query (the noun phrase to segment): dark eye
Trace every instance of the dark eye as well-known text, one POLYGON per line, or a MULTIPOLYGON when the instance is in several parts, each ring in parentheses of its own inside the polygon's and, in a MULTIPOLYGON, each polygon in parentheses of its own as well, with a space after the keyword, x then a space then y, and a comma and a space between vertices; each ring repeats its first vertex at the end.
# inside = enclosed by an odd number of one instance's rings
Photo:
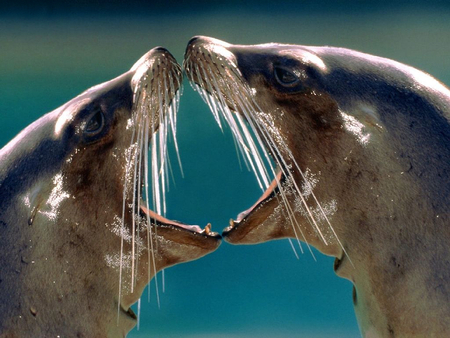
POLYGON ((298 76, 292 72, 283 67, 278 66, 274 68, 275 79, 276 77, 277 82, 283 86, 288 86, 290 87, 298 83, 299 79, 300 80, 298 76))
POLYGON ((104 123, 104 116, 102 111, 101 110, 97 110, 91 117, 86 124, 85 129, 84 127, 84 132, 90 135, 92 135, 96 134, 102 130, 104 123))

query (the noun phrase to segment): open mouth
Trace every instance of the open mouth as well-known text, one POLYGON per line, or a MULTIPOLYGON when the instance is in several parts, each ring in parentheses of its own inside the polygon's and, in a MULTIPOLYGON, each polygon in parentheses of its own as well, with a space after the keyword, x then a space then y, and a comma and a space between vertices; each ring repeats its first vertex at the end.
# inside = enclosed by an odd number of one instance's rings
POLYGON ((170 229, 189 233, 195 235, 200 235, 205 238, 220 239, 221 237, 219 233, 211 231, 211 223, 207 224, 203 229, 197 225, 190 225, 186 224, 176 221, 168 219, 141 205, 140 210, 140 217, 150 219, 152 224, 159 228, 166 228, 170 229))

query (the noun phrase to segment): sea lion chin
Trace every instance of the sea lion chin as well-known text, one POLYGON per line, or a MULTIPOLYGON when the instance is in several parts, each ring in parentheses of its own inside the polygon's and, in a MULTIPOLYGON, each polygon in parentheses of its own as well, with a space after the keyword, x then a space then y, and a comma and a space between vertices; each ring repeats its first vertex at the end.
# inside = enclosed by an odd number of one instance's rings
MULTIPOLYGON (((240 214, 223 232, 224 240, 234 244, 252 244, 280 238, 296 238, 336 258, 334 269, 339 276, 349 279, 354 285, 354 305, 362 335, 366 337, 416 336, 439 337, 448 336, 450 332, 449 204, 450 198, 450 90, 426 73, 394 61, 342 48, 272 44, 254 45, 234 45, 209 37, 194 37, 187 46, 184 64, 188 77, 209 104, 215 115, 222 113, 226 120, 245 119, 255 134, 256 144, 263 146, 277 165, 269 169, 276 178, 261 198, 249 209, 240 214)), ((237 135, 237 141, 251 154, 255 169, 264 155, 252 150, 253 145, 247 141, 245 131, 237 135)))
POLYGON ((31 124, 0 151, 0 337, 72 337, 124 337, 136 324, 136 316, 129 307, 138 300, 144 288, 157 271, 169 266, 199 258, 217 249, 220 243, 220 236, 209 229, 168 220, 152 211, 142 197, 148 194, 146 153, 154 131, 169 126, 166 118, 177 95, 182 80, 181 69, 171 54, 164 48, 154 48, 142 57, 129 71, 110 81, 93 87, 31 124))

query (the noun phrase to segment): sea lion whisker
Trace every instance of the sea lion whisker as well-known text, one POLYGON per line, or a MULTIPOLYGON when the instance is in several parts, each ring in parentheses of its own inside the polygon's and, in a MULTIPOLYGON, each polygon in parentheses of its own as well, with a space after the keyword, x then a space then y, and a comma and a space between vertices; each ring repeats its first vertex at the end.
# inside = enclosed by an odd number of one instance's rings
MULTIPOLYGON (((154 142, 151 143, 151 170, 152 186, 151 184, 152 190, 152 198, 154 210, 157 214, 161 214, 161 207, 159 190, 159 181, 158 176, 159 178, 158 150, 157 152, 158 146, 158 140, 159 139, 155 138, 154 142)), ((155 121, 155 111, 153 108, 151 112, 151 122, 147 121, 147 123, 152 123, 152 136, 155 132, 154 128, 154 124, 152 121, 155 121)), ((148 144, 149 137, 147 133, 146 140, 146 144, 148 144)), ((159 126, 160 129, 163 126, 159 126)))
MULTIPOLYGON (((207 84, 208 91, 207 91, 193 81, 190 82, 194 89, 202 95, 201 93, 208 99, 207 103, 213 113, 215 119, 218 124, 221 131, 223 134, 223 130, 221 120, 222 113, 219 113, 220 109, 220 104, 218 104, 217 99, 211 94, 214 93, 214 89, 209 78, 205 76, 206 86, 207 84)), ((243 170, 242 164, 241 157, 239 153, 242 151, 237 141, 236 137, 232 137, 238 161, 238 164, 241 171, 243 170)), ((212 71, 208 63, 207 65, 210 74, 212 74, 212 71)), ((249 169, 248 165, 244 159, 247 169, 249 169)), ((201 78, 198 74, 197 77, 201 79, 201 78)), ((200 66, 204 68, 202 63, 200 66)), ((206 101, 206 99, 203 100, 206 101)))
POLYGON ((136 326, 138 331, 140 328, 140 323, 141 307, 141 298, 139 298, 137 302, 137 324, 136 326))
MULTIPOLYGON (((183 179, 184 177, 184 173, 181 159, 179 150, 176 130, 177 122, 177 114, 179 107, 180 96, 175 96, 175 101, 172 101, 171 104, 168 104, 168 115, 169 119, 168 124, 169 122, 171 126, 173 142, 176 154, 177 154, 177 159, 180 170, 180 172, 183 179)), ((181 93, 180 92, 179 90, 177 94, 181 93)), ((169 158, 167 155, 167 159, 169 160, 169 158)), ((171 80, 171 84, 172 86, 172 82, 171 80)), ((172 77, 169 78, 172 79, 172 77)), ((169 164, 170 166, 170 161, 169 164)))
MULTIPOLYGON (((168 158, 168 167, 170 176, 172 180, 172 185, 173 183, 174 187, 176 187, 176 183, 175 178, 173 172, 172 166, 170 158, 168 158)), ((170 191, 170 189, 167 190, 170 191)))
POLYGON ((144 142, 143 123, 139 123, 142 118, 142 107, 138 106, 138 111, 135 115, 136 122, 133 127, 138 129, 137 133, 134 163, 134 177, 133 196, 132 229, 133 239, 132 248, 132 271, 131 286, 132 292, 134 291, 134 287, 137 282, 137 275, 139 259, 139 255, 136 255, 135 250, 137 244, 139 240, 139 213, 141 201, 141 197, 142 177, 141 177, 143 142, 144 142))
MULTIPOLYGON (((170 122, 173 138, 174 136, 174 141, 175 143, 176 135, 176 129, 177 131, 176 124, 176 113, 178 109, 177 104, 178 106, 178 102, 176 100, 176 92, 174 88, 173 77, 171 73, 168 77, 169 80, 170 96, 174 98, 172 102, 167 104, 168 106, 168 114, 170 122)), ((168 96, 167 98, 168 93, 166 91, 166 102, 168 102, 168 96)))
POLYGON ((263 191, 269 186, 269 183, 265 176, 263 176, 263 169, 261 166, 260 158, 259 158, 253 142, 249 132, 245 123, 241 115, 235 113, 235 116, 243 133, 248 146, 250 150, 248 154, 249 162, 252 170, 255 174, 257 180, 260 187, 263 191))
MULTIPOLYGON (((153 233, 151 227, 151 220, 149 214, 150 213, 146 213, 147 223, 147 229, 148 261, 148 276, 150 280, 152 265, 153 267, 154 277, 155 283, 156 295, 158 307, 160 307, 160 303, 158 283, 155 255, 153 240, 153 233)), ((148 155, 149 151, 148 146, 150 123, 150 117, 148 114, 146 119, 145 136, 145 145, 144 143, 145 150, 144 154, 145 160, 145 170, 144 181, 145 179, 146 205, 147 209, 149 209, 149 193, 148 188, 149 184, 148 179, 148 155)), ((157 165, 152 157, 152 168, 157 165)), ((149 290, 148 296, 150 301, 150 287, 149 290)), ((153 118, 154 113, 152 110, 152 122, 153 118)), ((154 127, 152 123, 152 131, 154 131, 154 127)), ((151 171, 157 172, 155 169, 151 171)), ((152 147, 153 145, 156 143, 152 143, 152 147)), ((152 197, 155 198, 155 196, 152 197)))
MULTIPOLYGON (((207 83, 203 83, 200 71, 198 67, 195 67, 195 71, 197 74, 197 79, 201 83, 197 84, 194 82, 190 82, 194 90, 197 91, 203 100, 210 108, 210 109, 213 113, 213 117, 214 117, 222 132, 223 132, 218 112, 212 104, 212 101, 207 92, 203 87, 209 86, 208 87, 210 90, 211 88, 207 83)), ((205 69, 200 65, 202 68, 203 72, 205 72, 205 69)), ((205 79, 207 79, 206 75, 205 74, 205 79)))
POLYGON ((157 179, 160 183, 159 188, 156 192, 159 196, 160 202, 161 203, 160 207, 161 209, 157 213, 164 216, 166 211, 165 206, 165 177, 164 173, 165 167, 164 163, 165 147, 166 143, 165 141, 166 131, 167 127, 165 123, 165 105, 163 99, 161 95, 161 91, 166 89, 165 86, 165 82, 164 71, 163 73, 163 78, 158 80, 158 88, 159 110, 159 131, 158 136, 159 142, 158 147, 159 153, 157 153, 157 157, 159 156, 159 168, 157 172, 157 179))
POLYGON ((168 176, 168 163, 169 159, 168 152, 168 133, 170 129, 168 113, 166 109, 165 118, 164 117, 166 129, 165 127, 164 144, 164 153, 163 157, 164 167, 164 171, 162 174, 164 182, 162 183, 163 191, 164 209, 163 207, 164 217, 166 214, 167 205, 166 202, 166 192, 168 188, 169 183, 168 176))
MULTIPOLYGON (((195 83, 191 82, 191 84, 194 90, 198 92, 200 96, 206 104, 210 107, 211 111, 214 111, 213 116, 222 132, 223 133, 222 125, 220 120, 220 116, 221 114, 225 120, 225 115, 226 113, 221 110, 221 104, 218 102, 216 102, 214 97, 209 94, 206 90, 204 90, 202 86, 195 83)), ((200 80, 200 75, 198 75, 198 76, 200 80)))
MULTIPOLYGON (((178 79, 177 77, 176 79, 177 83, 179 87, 179 89, 176 93, 174 99, 173 99, 175 103, 174 107, 176 111, 179 111, 181 97, 183 93, 184 89, 183 85, 182 85, 178 79)), ((177 115, 174 115, 174 120, 176 126, 177 124, 177 115)), ((181 75, 183 73, 180 73, 180 77, 181 75)))
POLYGON ((310 244, 305 235, 300 225, 295 217, 295 212, 292 208, 286 196, 286 193, 280 182, 277 182, 279 188, 281 186, 280 190, 280 194, 282 197, 283 203, 287 209, 287 214, 294 233, 296 239, 300 248, 300 249, 303 254, 303 249, 301 245, 300 238, 297 233, 300 232, 300 234, 308 249, 314 260, 317 261, 310 244))
MULTIPOLYGON (((259 185, 263 191, 269 186, 268 175, 260 155, 246 125, 240 115, 231 113, 227 104, 226 104, 222 98, 220 105, 225 112, 225 120, 232 128, 234 135, 238 135, 237 140, 243 145, 250 150, 249 152, 252 156, 253 160, 250 159, 248 152, 245 152, 248 159, 247 168, 250 162, 251 169, 255 174, 259 185), (231 125, 235 124, 234 119, 238 120, 240 128, 235 128, 231 125), (255 164, 258 169, 256 171, 255 164)), ((208 64, 211 76, 215 84, 215 91, 210 87, 210 92, 215 93, 222 97, 221 89, 218 85, 214 74, 208 64)), ((239 93, 239 89, 235 90, 227 85, 226 89, 232 94, 228 97, 234 97, 236 96, 234 92, 239 93)), ((238 108, 236 102, 232 100, 233 109, 237 112, 238 108)), ((236 100, 241 109, 245 110, 244 104, 236 100)), ((205 74, 206 80, 207 78, 205 74)))
MULTIPOLYGON (((143 183, 142 178, 142 162, 144 147, 143 148, 144 138, 144 133, 143 129, 144 127, 144 123, 140 123, 139 126, 139 141, 138 146, 139 152, 138 167, 138 178, 137 183, 139 186, 136 192, 137 194, 137 213, 135 214, 139 221, 139 213, 141 209, 142 191, 142 187, 143 183)), ((136 271, 137 271, 139 260, 139 255, 137 258, 136 267, 136 271)), ((137 231, 137 236, 139 236, 140 231, 137 231)), ((139 222, 138 224, 138 228, 140 226, 139 222)))
MULTIPOLYGON (((127 193, 128 181, 132 152, 132 146, 134 141, 135 131, 135 124, 134 124, 131 138, 130 147, 129 149, 131 150, 127 155, 127 158, 125 164, 125 174, 123 180, 123 191, 122 212, 120 234, 121 234, 120 239, 121 244, 120 245, 120 251, 119 274, 119 288, 118 299, 121 300, 122 290, 122 282, 123 262, 124 252, 123 254, 124 246, 124 240, 125 218, 125 214, 127 193)), ((117 326, 119 322, 121 307, 120 301, 119 300, 118 305, 117 326)), ((132 111, 132 120, 135 115, 132 111)))
MULTIPOLYGON (((295 256, 297 259, 298 260, 300 259, 298 254, 295 248, 291 238, 288 238, 288 241, 293 251, 295 256)), ((302 251, 301 253, 303 254, 303 250, 300 251, 302 251)), ((301 245, 300 248, 302 249, 301 245)))
POLYGON ((165 195, 166 197, 166 191, 168 183, 168 174, 167 170, 168 164, 167 166, 168 159, 167 148, 167 144, 168 122, 168 117, 166 114, 164 120, 165 127, 164 130, 165 135, 163 136, 163 140, 164 144, 163 149, 164 153, 161 156, 161 163, 162 161, 161 168, 162 172, 161 173, 161 185, 162 189, 163 209, 163 216, 165 216, 167 211, 166 200, 165 195))
MULTIPOLYGON (((161 186, 162 190, 163 210, 163 216, 165 216, 167 211, 166 204, 166 190, 167 160, 168 156, 167 151, 167 140, 168 132, 170 127, 168 122, 170 113, 168 108, 169 104, 169 100, 168 96, 169 92, 169 88, 167 88, 167 80, 166 73, 164 70, 162 79, 163 83, 163 88, 160 88, 159 95, 163 89, 164 94, 164 103, 160 102, 160 125, 162 124, 164 128, 160 132, 160 152, 161 174, 161 186)), ((165 293, 165 276, 164 269, 161 270, 162 282, 162 292, 165 293)))
POLYGON ((198 64, 203 70, 205 77, 203 78, 202 75, 198 70, 198 66, 196 65, 197 72, 197 76, 200 86, 200 90, 204 93, 205 97, 212 103, 213 108, 215 108, 214 112, 216 113, 215 118, 223 134, 222 118, 227 124, 227 119, 228 113, 224 110, 223 105, 226 105, 225 100, 224 93, 222 93, 221 89, 217 82, 214 72, 211 68, 209 63, 206 64, 207 69, 203 63, 198 64), (203 79, 206 81, 203 86, 203 79), (219 97, 220 104, 218 104, 218 99, 219 97))
MULTIPOLYGON (((133 186, 132 209, 132 256, 131 279, 131 292, 134 292, 135 278, 135 244, 136 223, 136 219, 135 215, 137 214, 136 206, 137 174, 137 166, 138 156, 137 155, 138 149, 136 145, 133 149, 134 154, 133 159, 134 164, 133 169, 133 186)), ((133 125, 133 136, 135 132, 136 127, 133 125)), ((139 138, 139 129, 137 138, 139 138)), ((134 142, 133 137, 132 136, 132 142, 134 142)))
MULTIPOLYGON (((235 115, 239 122, 252 152, 253 157, 258 167, 258 172, 264 182, 263 190, 267 189, 270 185, 269 180, 268 173, 261 156, 259 151, 253 139, 255 136, 260 146, 263 146, 261 140, 257 134, 251 135, 243 118, 240 114, 235 114, 235 115)), ((247 121, 254 133, 257 131, 254 125, 252 120, 247 119, 248 115, 245 103, 240 99, 239 92, 241 92, 237 88, 235 97, 236 99, 232 102, 237 102, 245 117, 247 121)), ((264 146, 262 149, 271 169, 273 174, 275 175, 275 172, 266 153, 264 146)), ((234 110, 238 111, 238 107, 236 105, 234 110)))
MULTIPOLYGON (((213 72, 211 72, 212 87, 216 89, 210 93, 215 92, 216 96, 210 96, 216 101, 220 111, 225 121, 231 128, 233 137, 235 138, 241 154, 245 164, 248 170, 250 170, 248 156, 248 152, 243 149, 247 147, 246 146, 242 136, 231 112, 222 94, 222 92, 216 80, 215 76, 213 72)), ((196 66, 198 77, 200 74, 196 66)))
MULTIPOLYGON (((146 104, 144 99, 141 103, 140 99, 141 95, 137 96, 133 96, 139 100, 135 102, 135 110, 132 116, 132 120, 134 120, 132 127, 133 128, 131 146, 133 146, 133 186, 132 190, 133 194, 132 201, 132 236, 131 251, 132 249, 131 258, 132 256, 131 265, 131 292, 134 292, 134 288, 136 284, 136 278, 135 271, 137 271, 136 252, 136 216, 138 213, 140 201, 139 202, 140 188, 140 173, 141 157, 140 159, 141 149, 140 145, 141 141, 142 127, 139 121, 140 117, 140 113, 142 110, 142 104, 146 104), (137 127, 137 135, 135 141, 136 129, 137 127)), ((124 185, 124 190, 126 189, 126 185, 124 185)), ((135 92, 136 92, 137 87, 136 85, 135 92)))
MULTIPOLYGON (((236 99, 240 104, 241 109, 244 116, 246 120, 249 124, 253 132, 253 134, 257 141, 259 145, 259 149, 261 149, 271 172, 274 177, 276 177, 276 173, 275 169, 272 164, 271 159, 267 151, 264 143, 259 134, 262 130, 257 119, 253 118, 252 116, 256 115, 256 111, 251 105, 249 101, 243 96, 241 91, 237 88, 236 93, 237 94, 236 99)), ((264 168, 264 174, 268 180, 269 175, 265 165, 264 168)), ((260 154, 258 149, 258 157, 261 158, 260 154)), ((266 189, 269 185, 268 182, 266 189)), ((249 95, 249 93, 246 94, 249 95)))
MULTIPOLYGON (((173 94, 172 93, 173 86, 171 73, 169 75, 167 81, 164 75, 165 93, 165 101, 166 103, 164 107, 165 109, 164 118, 166 127, 165 132, 164 138, 165 146, 164 161, 165 189, 169 189, 169 167, 170 159, 168 153, 168 143, 169 133, 171 130, 174 144, 175 144, 175 150, 179 149, 178 148, 176 134, 176 128, 175 121, 173 117, 175 113, 173 106, 174 102, 169 102, 169 94, 173 94)), ((182 169, 181 164, 179 169, 183 170, 182 169)), ((166 212, 166 208, 164 212, 166 212)), ((165 197, 165 190, 164 195, 165 197)))
MULTIPOLYGON (((203 93, 203 96, 204 100, 208 105, 213 114, 214 117, 218 125, 222 132, 223 132, 223 130, 219 115, 219 113, 213 99, 212 98, 204 88, 200 84, 199 91, 199 92, 203 93)), ((211 83, 206 83, 209 77, 207 76, 205 67, 203 67, 203 64, 200 64, 205 81, 205 87, 207 86, 208 89, 210 93, 213 93, 213 89, 210 84, 211 83)), ((198 74, 197 77, 202 82, 202 78, 201 74, 198 74)), ((209 71, 212 75, 212 72, 208 64, 209 71)), ((198 68, 197 66, 197 71, 199 71, 198 68)))
MULTIPOLYGON (((245 148, 250 150, 246 154, 250 153, 252 155, 253 161, 249 158, 249 162, 253 168, 248 168, 248 163, 246 163, 248 170, 252 170, 256 177, 260 187, 263 191, 270 185, 267 171, 257 148, 253 140, 253 136, 249 132, 247 126, 245 122, 239 114, 234 113, 230 111, 228 104, 224 103, 225 107, 227 116, 226 122, 229 124, 231 120, 233 121, 238 120, 240 128, 238 131, 242 130, 245 137, 243 137, 241 132, 239 132, 240 138, 240 142, 245 148), (259 170, 255 170, 252 163, 254 160, 259 170), (264 184, 261 183, 261 178, 264 182, 264 184)), ((236 99, 231 101, 234 111, 237 112, 238 110, 236 103, 237 102, 242 110, 245 111, 245 108, 242 103, 238 100, 237 95, 240 91, 240 89, 230 88, 226 82, 228 93, 227 97, 234 98, 236 99)), ((270 159, 268 159, 268 163, 270 163, 270 159)), ((254 132, 253 126, 251 126, 251 127, 254 132)), ((217 82, 215 79, 216 84, 217 86, 217 82)))
POLYGON ((206 102, 213 114, 213 116, 221 131, 223 134, 223 129, 218 110, 216 105, 214 101, 207 91, 200 86, 196 85, 197 92, 198 92, 204 101, 205 102, 206 102))
POLYGON ((237 123, 236 122, 232 113, 227 105, 220 102, 220 106, 225 122, 231 127, 233 137, 235 138, 240 151, 240 153, 243 159, 245 164, 248 171, 251 171, 252 162, 249 149, 246 144, 242 134, 237 123))

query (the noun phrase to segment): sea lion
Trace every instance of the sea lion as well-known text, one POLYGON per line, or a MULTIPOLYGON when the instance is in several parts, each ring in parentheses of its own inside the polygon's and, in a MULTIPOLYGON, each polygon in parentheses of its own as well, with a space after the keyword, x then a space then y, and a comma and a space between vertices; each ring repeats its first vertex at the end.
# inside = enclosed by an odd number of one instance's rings
MULTIPOLYGON (((0 150, 0 337, 124 337, 136 324, 136 316, 129 307, 139 299, 144 288, 157 271, 169 266, 199 258, 217 249, 220 243, 220 235, 211 232, 209 225, 204 229, 171 221, 151 211, 142 196, 153 199, 148 191, 147 152, 149 141, 156 130, 162 133, 173 127, 174 104, 177 100, 182 77, 181 68, 171 54, 164 48, 154 48, 147 53, 127 72, 108 82, 95 86, 34 122, 0 150)), ((166 148, 162 141, 161 158, 151 160, 157 171, 164 167, 166 148)), ((158 184, 158 171, 152 189, 158 184)))
POLYGON ((297 238, 336 258, 334 268, 337 275, 350 280, 354 284, 353 300, 360 329, 363 337, 442 337, 450 335, 450 180, 450 91, 441 83, 429 75, 412 67, 387 59, 343 48, 302 46, 271 43, 259 45, 233 45, 208 37, 194 37, 187 46, 184 64, 188 76, 211 107, 215 116, 222 116, 232 127, 245 154, 250 153, 249 161, 256 169, 265 155, 253 150, 254 145, 261 144, 276 162, 278 168, 272 168, 275 179, 261 198, 249 209, 240 214, 222 233, 226 241, 235 244, 252 244, 280 238, 297 238), (244 117, 255 133, 256 142, 248 141, 245 128, 239 132, 238 123, 244 117))

